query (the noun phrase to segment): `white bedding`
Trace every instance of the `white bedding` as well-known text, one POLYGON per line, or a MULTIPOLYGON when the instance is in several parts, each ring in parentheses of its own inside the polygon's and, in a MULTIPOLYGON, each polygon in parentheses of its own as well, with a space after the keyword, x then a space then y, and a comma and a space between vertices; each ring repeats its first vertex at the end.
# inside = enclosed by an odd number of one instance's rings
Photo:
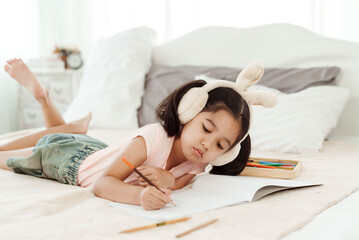
POLYGON ((359 210, 359 191, 357 191, 340 202, 317 216, 310 222, 301 229, 290 234, 283 239, 284 240, 314 239, 337 240, 339 239, 348 240, 357 240, 358 238, 359 220, 358 222, 359 210))
MULTIPOLYGON (((194 215, 190 221, 139 232, 123 236, 118 235, 118 231, 131 227, 152 223, 148 220, 115 210, 107 205, 107 201, 94 196, 91 190, 62 184, 52 181, 16 174, 1 169, 0 173, 0 227, 1 239, 149 239, 174 239, 175 235, 210 218, 219 218, 218 222, 202 230, 191 234, 191 239, 277 239, 283 237, 307 224, 317 215, 359 189, 359 177, 357 173, 359 153, 359 144, 344 142, 325 142, 322 153, 301 155, 253 151, 253 156, 262 157, 280 157, 288 159, 298 159, 303 161, 304 165, 303 169, 297 180, 321 182, 323 186, 284 191, 270 195, 253 203, 236 205, 194 215)), ((110 143, 120 136, 127 134, 130 130, 121 131, 105 130, 91 130, 89 134, 110 143)), ((10 140, 11 135, 2 135, 0 141, 10 140)), ((301 239, 300 235, 292 235, 292 239, 301 239)))

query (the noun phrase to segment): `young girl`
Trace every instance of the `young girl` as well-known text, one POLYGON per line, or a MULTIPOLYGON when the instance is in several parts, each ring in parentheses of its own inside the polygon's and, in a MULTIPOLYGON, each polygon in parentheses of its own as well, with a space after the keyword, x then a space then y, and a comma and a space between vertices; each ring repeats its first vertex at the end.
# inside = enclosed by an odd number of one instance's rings
POLYGON ((244 169, 251 150, 250 138, 248 134, 250 122, 250 104, 260 104, 266 106, 275 105, 275 97, 267 93, 251 92, 247 89, 260 79, 263 73, 263 68, 260 62, 254 62, 243 70, 235 83, 220 80, 208 83, 202 80, 190 82, 177 89, 160 103, 156 111, 160 123, 150 124, 139 129, 129 136, 108 146, 104 143, 85 134, 92 114, 74 122, 66 123, 52 102, 46 90, 27 67, 21 59, 14 59, 7 62, 4 68, 7 73, 30 91, 40 104, 44 114, 46 129, 26 136, 0 146, 0 168, 34 176, 56 180, 63 183, 93 188, 95 194, 99 197, 119 202, 140 205, 146 210, 158 209, 169 203, 171 190, 183 188, 196 174, 203 172, 208 163, 212 165, 211 173, 216 174, 237 175, 244 169), (123 162, 121 158, 125 158, 153 183, 161 188, 162 192, 147 184, 123 162))

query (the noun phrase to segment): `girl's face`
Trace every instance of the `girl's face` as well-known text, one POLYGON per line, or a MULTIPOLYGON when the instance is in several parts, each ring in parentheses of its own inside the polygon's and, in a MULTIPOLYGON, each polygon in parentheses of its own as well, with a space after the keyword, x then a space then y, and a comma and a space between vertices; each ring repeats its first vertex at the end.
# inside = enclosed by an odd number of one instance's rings
POLYGON ((232 146, 240 132, 241 128, 240 124, 230 113, 225 110, 219 110, 216 112, 202 112, 189 122, 185 124, 182 130, 180 139, 182 152, 187 160, 195 162, 209 163, 228 150, 232 146))

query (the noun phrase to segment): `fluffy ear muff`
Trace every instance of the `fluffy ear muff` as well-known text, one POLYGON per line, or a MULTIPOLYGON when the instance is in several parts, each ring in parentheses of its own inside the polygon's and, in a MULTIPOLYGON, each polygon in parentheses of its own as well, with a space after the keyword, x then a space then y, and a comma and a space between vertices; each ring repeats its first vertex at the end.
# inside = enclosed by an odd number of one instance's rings
POLYGON ((179 105, 177 110, 179 119, 182 125, 188 122, 193 119, 196 115, 202 111, 208 99, 208 93, 203 88, 197 87, 196 88, 192 88, 185 93, 185 94, 180 101, 179 105))
POLYGON ((240 151, 241 147, 241 143, 239 142, 234 147, 211 162, 210 163, 214 166, 221 166, 226 164, 230 162, 235 159, 238 155, 240 151))

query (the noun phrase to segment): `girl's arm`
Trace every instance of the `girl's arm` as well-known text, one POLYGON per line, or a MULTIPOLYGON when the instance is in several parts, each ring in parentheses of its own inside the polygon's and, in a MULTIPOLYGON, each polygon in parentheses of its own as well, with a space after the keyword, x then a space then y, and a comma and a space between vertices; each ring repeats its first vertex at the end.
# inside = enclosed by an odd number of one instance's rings
POLYGON ((170 199, 168 195, 171 191, 162 188, 167 194, 164 194, 151 186, 145 187, 124 183, 123 180, 127 178, 133 171, 122 160, 122 158, 126 158, 132 165, 136 167, 142 164, 146 158, 146 147, 144 139, 141 136, 136 138, 132 139, 130 143, 122 153, 115 157, 111 165, 95 183, 94 188, 94 192, 96 196, 113 201, 138 205, 142 205, 145 210, 158 209, 170 202, 170 199))
POLYGON ((196 175, 194 174, 186 174, 176 179, 175 182, 174 187, 171 189, 176 190, 183 188, 190 180, 192 180, 196 175))

